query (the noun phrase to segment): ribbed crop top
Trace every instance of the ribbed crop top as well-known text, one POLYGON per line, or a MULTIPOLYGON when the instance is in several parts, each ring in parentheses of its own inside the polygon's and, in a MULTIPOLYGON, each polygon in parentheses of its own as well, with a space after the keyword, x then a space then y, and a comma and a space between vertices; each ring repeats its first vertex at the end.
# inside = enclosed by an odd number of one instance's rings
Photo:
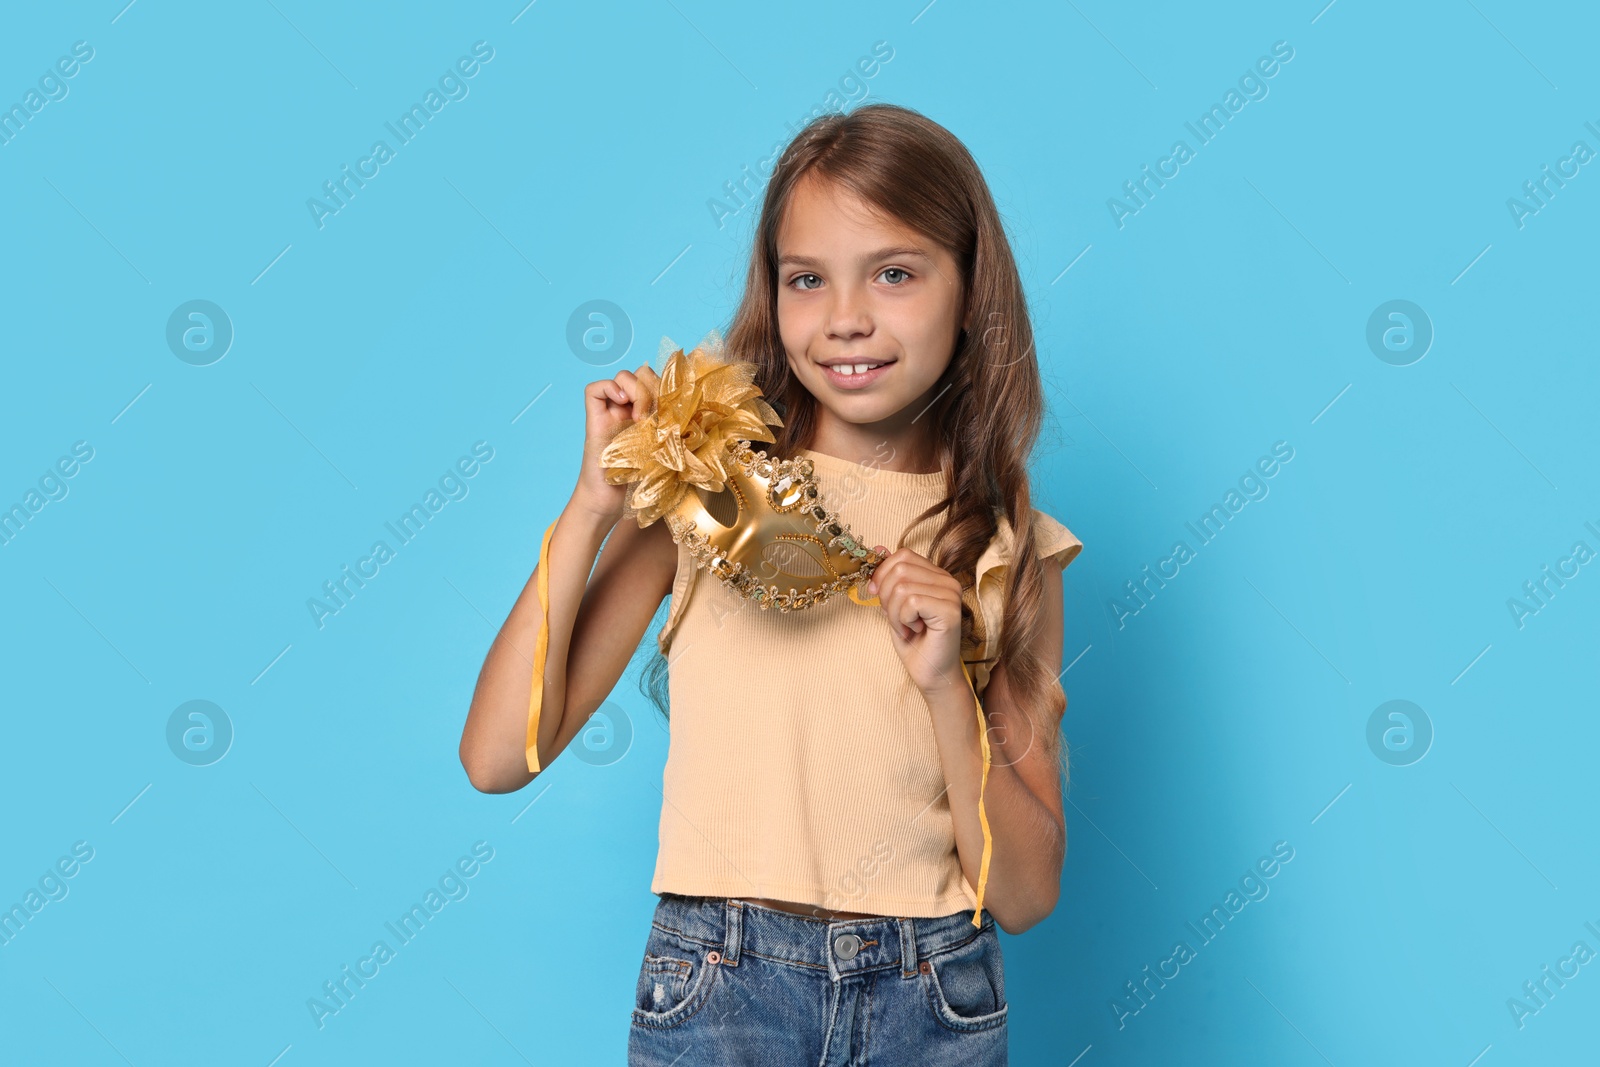
MULTIPOLYGON (((823 605, 786 613, 760 609, 699 569, 680 545, 678 567, 659 646, 669 661, 670 725, 653 892, 775 899, 895 917, 936 917, 975 907, 978 900, 960 865, 946 785, 927 703, 903 667, 882 612, 838 597, 823 605)), ((944 474, 896 472, 802 449, 812 462, 825 505, 843 517, 861 542, 893 548, 914 517, 947 495, 944 474)), ((980 558, 968 600, 979 617, 980 656, 991 656, 1002 618, 1004 571, 1010 560, 1011 528, 1002 516, 998 533, 980 558)), ((1067 566, 1082 544, 1063 524, 1035 508, 1035 540, 1041 556, 1067 566)), ((942 513, 912 529, 905 546, 926 556, 942 513)), ((991 666, 970 663, 973 685, 981 697, 991 666)))

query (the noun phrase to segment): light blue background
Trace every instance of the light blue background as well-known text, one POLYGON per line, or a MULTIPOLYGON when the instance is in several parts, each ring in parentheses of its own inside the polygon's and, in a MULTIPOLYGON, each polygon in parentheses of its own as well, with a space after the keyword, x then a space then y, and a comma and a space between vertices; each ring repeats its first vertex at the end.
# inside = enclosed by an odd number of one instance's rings
POLYGON ((95 455, 0 553, 5 753, 0 903, 16 902, 78 840, 95 856, 0 954, 0 1059, 24 1064, 620 1063, 648 916, 666 732, 629 673, 612 697, 635 731, 632 750, 609 766, 562 758, 532 790, 492 798, 470 789, 455 750, 477 670, 577 475, 584 384, 725 324, 740 291, 753 208, 718 227, 706 202, 773 151, 878 40, 894 50, 866 89, 946 124, 980 160, 1007 220, 1034 311, 1052 422, 1034 468, 1036 501, 1086 543, 1066 575, 1070 845, 1060 906, 1047 922, 1004 942, 1017 1064, 1546 1064, 1595 1048, 1600 966, 1590 964, 1519 1030, 1506 1003, 1600 924, 1594 773, 1600 567, 1587 566, 1519 629, 1506 602, 1600 525, 1594 324, 1600 165, 1590 164, 1520 229, 1506 202, 1600 123, 1593 12, 1492 0, 1414 4, 1057 5, 704 3, 371 5, 348 11, 298 0, 212 5, 113 0, 8 9, 0 39, 0 103, 10 106, 80 39, 95 56, 0 152, 4 231, 0 505, 15 503, 80 439, 95 455), (478 840, 495 849, 468 888, 321 1030, 305 1006, 478 840), (495 455, 421 534, 320 630, 305 606, 479 440, 495 455), (321 230, 305 205, 480 39, 494 59, 321 230), (1296 850, 1269 889, 1120 1029, 1111 1004, 1280 840, 1296 850), (1280 440, 1295 450, 1268 487, 1121 629, 1109 604, 1280 440), (1120 230, 1107 205, 1279 41, 1295 56, 1120 230), (197 368, 166 347, 168 315, 193 298, 220 304, 237 332, 225 359, 197 368), (1369 715, 1391 698, 1419 704, 1436 732, 1426 757, 1404 768, 1381 762, 1365 739, 1369 715), (221 705, 236 731, 225 759, 197 769, 167 748, 167 718, 192 698, 221 705), (1367 317, 1392 298, 1420 304, 1437 334, 1419 363, 1391 366, 1366 346, 1367 317), (567 347, 568 316, 594 298, 624 307, 636 336, 602 371, 567 347))

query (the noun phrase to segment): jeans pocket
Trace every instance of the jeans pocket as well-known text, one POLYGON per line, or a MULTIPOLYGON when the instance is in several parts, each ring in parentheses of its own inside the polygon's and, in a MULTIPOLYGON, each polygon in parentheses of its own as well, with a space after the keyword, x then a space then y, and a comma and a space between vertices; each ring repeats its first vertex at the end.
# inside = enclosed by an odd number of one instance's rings
POLYGON ((660 1029, 675 1027, 690 1019, 705 1002, 720 966, 720 952, 706 948, 653 927, 646 948, 636 987, 636 995, 632 1018, 636 1025, 660 1029))
POLYGON ((928 957, 919 968, 930 1006, 937 1020, 948 1029, 965 1032, 993 1029, 1005 1025, 1008 1009, 1004 988, 1003 964, 998 937, 992 926, 987 925, 978 935, 963 945, 928 957))
POLYGON ((687 989, 688 980, 693 969, 693 961, 686 959, 646 954, 639 978, 636 1001, 636 1006, 644 1010, 660 1013, 683 1001, 687 989))

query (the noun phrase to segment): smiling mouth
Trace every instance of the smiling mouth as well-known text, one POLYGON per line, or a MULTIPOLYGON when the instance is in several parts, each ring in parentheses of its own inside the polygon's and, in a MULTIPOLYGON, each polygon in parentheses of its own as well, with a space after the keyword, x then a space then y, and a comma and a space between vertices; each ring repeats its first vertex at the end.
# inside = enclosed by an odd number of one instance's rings
POLYGON ((842 376, 849 376, 865 374, 880 367, 889 365, 892 361, 864 361, 859 363, 849 364, 824 365, 826 369, 830 370, 842 376))
POLYGON ((878 362, 866 360, 858 363, 831 365, 820 364, 827 380, 834 388, 841 390, 857 390, 864 389, 886 373, 889 367, 893 366, 895 361, 878 362))

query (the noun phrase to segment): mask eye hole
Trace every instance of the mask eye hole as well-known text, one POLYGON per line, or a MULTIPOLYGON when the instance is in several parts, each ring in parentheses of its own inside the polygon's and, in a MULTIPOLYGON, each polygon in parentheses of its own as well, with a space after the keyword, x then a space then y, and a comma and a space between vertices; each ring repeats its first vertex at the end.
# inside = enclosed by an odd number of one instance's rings
POLYGON ((725 528, 731 528, 737 525, 739 513, 738 499, 734 492, 726 486, 723 491, 714 494, 696 485, 695 489, 701 504, 714 521, 725 528))

